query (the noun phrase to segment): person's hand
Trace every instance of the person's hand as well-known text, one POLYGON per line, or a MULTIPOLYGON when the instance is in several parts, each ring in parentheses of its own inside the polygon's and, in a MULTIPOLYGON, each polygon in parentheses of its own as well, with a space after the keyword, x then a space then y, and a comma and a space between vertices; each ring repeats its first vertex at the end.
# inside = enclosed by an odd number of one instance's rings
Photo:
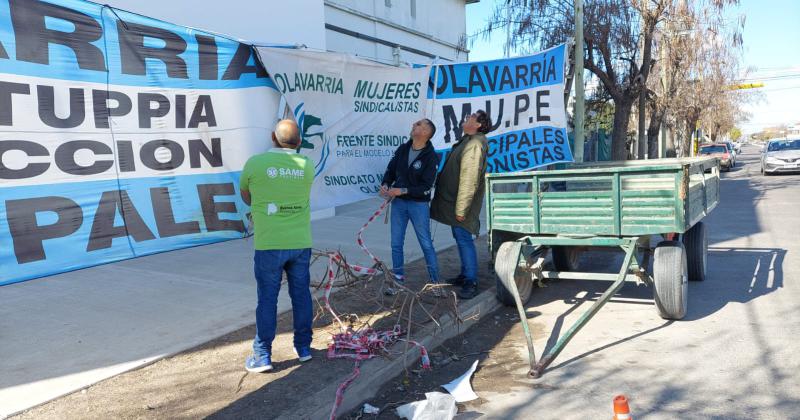
POLYGON ((388 189, 387 194, 390 197, 396 197, 402 195, 402 190, 399 188, 390 188, 392 189, 388 189))
POLYGON ((388 192, 389 188, 384 183, 380 188, 379 195, 382 197, 388 197, 388 192))
POLYGON ((465 221, 465 217, 463 216, 458 216, 457 214, 456 219, 459 222, 463 222, 465 221))

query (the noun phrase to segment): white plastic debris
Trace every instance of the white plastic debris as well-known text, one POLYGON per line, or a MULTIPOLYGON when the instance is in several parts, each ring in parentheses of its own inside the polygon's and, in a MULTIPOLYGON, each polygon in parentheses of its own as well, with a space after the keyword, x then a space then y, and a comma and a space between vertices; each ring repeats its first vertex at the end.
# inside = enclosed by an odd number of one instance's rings
POLYGON ((477 368, 478 361, 477 358, 468 371, 459 377, 449 383, 441 386, 446 390, 454 397, 456 402, 462 403, 474 400, 478 398, 471 386, 470 380, 477 368))
POLYGON ((380 409, 371 405, 367 403, 365 403, 363 407, 363 413, 366 414, 378 414, 380 413, 380 409))
POLYGON ((458 411, 455 398, 451 395, 438 392, 426 393, 426 400, 414 402, 398 407, 396 411, 399 417, 409 420, 452 420, 458 411))

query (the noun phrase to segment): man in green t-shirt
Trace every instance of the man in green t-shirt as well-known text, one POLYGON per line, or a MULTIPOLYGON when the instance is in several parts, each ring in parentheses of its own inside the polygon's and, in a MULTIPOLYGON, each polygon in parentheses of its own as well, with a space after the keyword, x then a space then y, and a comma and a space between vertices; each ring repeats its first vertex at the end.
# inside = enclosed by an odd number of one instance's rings
POLYGON ((254 222, 255 238, 254 272, 257 283, 258 301, 256 312, 256 334, 253 345, 253 354, 247 358, 245 368, 252 372, 263 372, 271 370, 271 347, 276 333, 277 303, 283 272, 286 273, 293 311, 294 333, 294 346, 300 361, 304 362, 311 359, 311 348, 313 309, 310 291, 310 276, 309 269, 311 253, 310 192, 314 176, 314 166, 308 158, 297 153, 301 143, 298 126, 292 120, 282 120, 277 124, 272 136, 274 147, 265 153, 251 157, 246 163, 240 177, 240 191, 244 202, 249 205, 254 222))

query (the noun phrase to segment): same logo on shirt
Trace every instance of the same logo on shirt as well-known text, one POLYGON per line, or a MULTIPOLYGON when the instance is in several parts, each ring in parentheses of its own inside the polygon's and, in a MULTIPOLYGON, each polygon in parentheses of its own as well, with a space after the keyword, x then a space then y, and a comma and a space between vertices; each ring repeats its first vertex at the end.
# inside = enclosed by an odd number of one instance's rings
POLYGON ((305 170, 301 169, 278 168, 274 167, 267 167, 266 173, 269 178, 277 178, 300 179, 304 178, 305 174, 305 170))

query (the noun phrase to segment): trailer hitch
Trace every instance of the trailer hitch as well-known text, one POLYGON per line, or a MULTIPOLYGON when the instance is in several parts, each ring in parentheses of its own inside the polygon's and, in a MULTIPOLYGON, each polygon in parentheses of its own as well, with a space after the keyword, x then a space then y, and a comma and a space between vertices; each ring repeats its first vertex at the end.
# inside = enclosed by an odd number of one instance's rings
MULTIPOLYGON (((551 349, 547 350, 544 356, 537 362, 533 341, 524 306, 519 295, 515 280, 515 271, 520 268, 519 262, 524 259, 527 265, 526 270, 532 272, 537 281, 541 281, 545 277, 542 268, 544 257, 539 258, 534 264, 528 264, 529 256, 540 252, 543 246, 571 246, 576 239, 559 241, 559 238, 542 238, 526 237, 527 244, 520 241, 514 243, 515 251, 512 255, 518 255, 517 264, 496 264, 496 273, 505 287, 513 295, 527 343, 530 367, 529 374, 532 378, 539 378, 571 340, 608 301, 622 288, 627 278, 637 249, 637 237, 621 238, 610 241, 604 241, 588 244, 596 246, 619 246, 625 253, 624 261, 618 274, 609 276, 615 276, 613 283, 601 296, 566 332, 551 349)), ((606 280, 609 275, 603 276, 598 274, 596 279, 606 280)), ((551 273, 555 275, 561 274, 564 278, 569 277, 567 273, 551 273)), ((586 273, 587 279, 591 279, 591 273, 586 273)))

